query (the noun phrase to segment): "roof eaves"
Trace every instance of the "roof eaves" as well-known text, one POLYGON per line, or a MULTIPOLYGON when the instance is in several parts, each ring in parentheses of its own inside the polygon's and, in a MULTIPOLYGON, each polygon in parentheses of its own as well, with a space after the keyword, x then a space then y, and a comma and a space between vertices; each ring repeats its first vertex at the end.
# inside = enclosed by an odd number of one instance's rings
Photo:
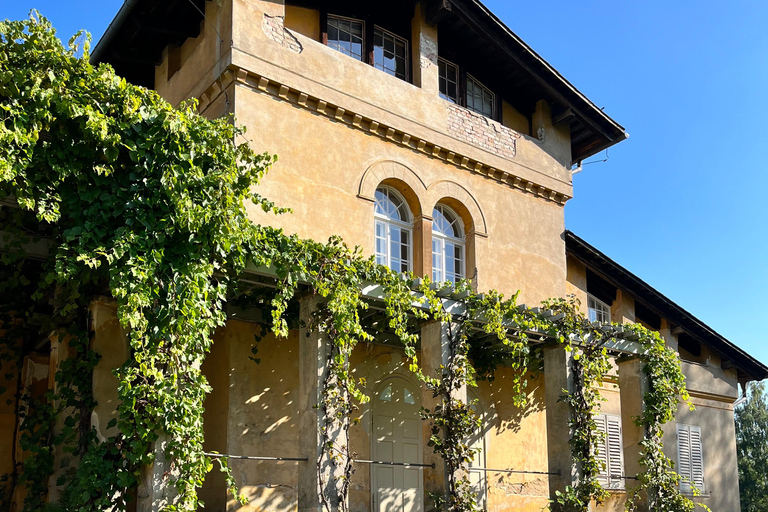
POLYGON ((681 326, 691 331, 698 331, 705 334, 710 341, 706 343, 719 352, 724 353, 733 360, 736 365, 756 379, 760 380, 768 377, 768 367, 715 331, 710 327, 657 290, 570 231, 565 230, 566 250, 582 260, 584 255, 588 254, 601 263, 600 268, 593 269, 609 275, 604 276, 614 280, 628 282, 628 285, 623 285, 629 293, 650 296, 655 303, 650 305, 666 316, 665 310, 674 312, 678 319, 682 320, 681 326))

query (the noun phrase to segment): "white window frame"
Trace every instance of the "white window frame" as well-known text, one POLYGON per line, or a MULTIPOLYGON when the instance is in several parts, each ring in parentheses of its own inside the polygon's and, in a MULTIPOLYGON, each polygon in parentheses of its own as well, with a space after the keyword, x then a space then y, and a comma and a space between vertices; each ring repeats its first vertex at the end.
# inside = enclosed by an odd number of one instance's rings
MULTIPOLYGON (((460 90, 460 78, 459 67, 452 62, 438 56, 438 71, 441 64, 443 64, 446 68, 446 69, 450 67, 455 69, 456 79, 455 85, 456 89, 456 96, 454 97, 448 95, 446 85, 446 93, 440 92, 440 90, 438 89, 440 97, 455 104, 459 104, 460 90)), ((439 76, 439 88, 442 80, 445 80, 446 84, 449 82, 447 75, 444 78, 439 76)))
MULTIPOLYGON (((409 81, 409 75, 410 61, 408 40, 393 33, 375 24, 374 29, 374 37, 373 50, 374 56, 372 65, 376 68, 384 72, 389 75, 407 82, 409 81), (393 39, 395 46, 395 61, 397 57, 396 50, 397 43, 400 43, 404 45, 404 77, 397 76, 395 68, 395 74, 391 74, 388 70, 385 69, 383 63, 377 63, 375 55, 377 46, 375 43, 376 30, 382 32, 382 39, 389 37, 393 39)), ((385 47, 381 47, 383 52, 385 47)))
POLYGON ((693 487, 695 486, 701 494, 705 492, 705 469, 702 436, 702 429, 699 425, 677 424, 677 431, 678 459, 677 472, 683 478, 680 483, 680 489, 682 493, 693 494, 693 487))
POLYGON ((603 488, 608 489, 618 489, 620 490, 625 488, 623 448, 623 440, 621 415, 602 414, 596 414, 594 418, 598 431, 605 433, 604 439, 598 447, 597 460, 604 465, 598 474, 597 479, 603 488))
POLYGON ((412 214, 407 202, 400 192, 392 187, 384 185, 380 185, 377 189, 385 189, 391 194, 395 194, 399 199, 403 201, 409 217, 409 221, 401 221, 393 219, 377 212, 374 205, 374 251, 377 261, 380 255, 383 255, 386 262, 384 265, 397 272, 404 271, 401 269, 392 269, 391 245, 392 241, 392 229, 400 229, 408 232, 408 258, 406 271, 411 271, 413 267, 413 249, 414 245, 413 234, 412 214), (377 233, 376 228, 379 224, 383 225, 386 236, 385 243, 386 252, 384 254, 378 252, 376 244, 377 238, 377 233))
POLYGON ((591 294, 587 295, 588 318, 590 322, 599 322, 605 324, 611 324, 611 309, 610 305, 591 294))
POLYGON ((464 279, 466 275, 466 246, 463 223, 459 215, 451 208, 443 204, 436 204, 435 209, 441 208, 446 211, 456 219, 456 224, 460 233, 460 237, 449 236, 442 233, 436 232, 433 224, 432 235, 433 281, 438 282, 443 282, 447 280, 446 263, 447 258, 446 247, 447 242, 453 244, 461 249, 461 259, 460 261, 461 267, 456 280, 464 279), (440 259, 441 269, 436 269, 434 265, 434 259, 436 255, 440 259), (436 242, 439 248, 437 254, 435 251, 435 246, 436 242), (440 272, 440 276, 436 276, 436 272, 440 272))
POLYGON ((481 115, 488 117, 492 119, 495 117, 496 107, 496 97, 495 93, 467 72, 466 76, 465 99, 466 108, 481 115), (491 102, 491 112, 487 113, 474 107, 474 101, 472 106, 469 105, 469 85, 472 81, 473 86, 477 86, 484 94, 490 96, 491 102))
POLYGON ((326 20, 326 26, 325 28, 327 34, 328 30, 328 22, 331 20, 336 20, 347 21, 361 24, 361 54, 359 58, 350 53, 348 53, 342 49, 331 44, 329 39, 326 45, 330 48, 356 60, 363 62, 367 62, 366 53, 366 28, 365 21, 363 20, 341 16, 328 14, 326 20))

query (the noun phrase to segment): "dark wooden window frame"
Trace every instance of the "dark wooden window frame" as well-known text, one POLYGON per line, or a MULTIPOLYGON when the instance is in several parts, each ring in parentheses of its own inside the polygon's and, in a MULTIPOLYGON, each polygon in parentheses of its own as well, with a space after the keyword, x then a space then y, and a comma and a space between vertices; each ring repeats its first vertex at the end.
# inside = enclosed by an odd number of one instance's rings
POLYGON ((339 15, 331 13, 324 9, 320 11, 320 23, 321 27, 320 42, 328 47, 328 17, 333 17, 363 23, 363 54, 367 57, 361 61, 375 68, 374 49, 374 33, 377 28, 390 35, 405 42, 406 48, 405 59, 406 57, 406 75, 405 82, 411 83, 413 72, 413 60, 410 54, 411 43, 410 39, 376 24, 371 16, 356 17, 339 15))

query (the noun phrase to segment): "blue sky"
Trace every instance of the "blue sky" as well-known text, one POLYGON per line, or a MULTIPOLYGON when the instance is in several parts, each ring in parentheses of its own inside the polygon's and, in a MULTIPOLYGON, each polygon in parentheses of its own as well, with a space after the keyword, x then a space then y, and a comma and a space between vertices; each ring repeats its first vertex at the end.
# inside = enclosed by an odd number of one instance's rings
MULTIPOLYGON (((608 151, 608 162, 589 164, 575 178, 575 197, 566 205, 566 226, 763 362, 768 363, 768 338, 764 326, 768 318, 768 174, 766 170, 768 123, 768 3, 763 0, 735 0, 731 2, 647 0, 643 2, 565 1, 518 2, 486 0, 486 4, 511 28, 585 94, 627 129, 631 138, 608 151)), ((115 0, 0 0, 0 18, 23 18, 35 7, 52 21, 64 41, 80 28, 88 29, 97 41, 122 3, 115 0)))

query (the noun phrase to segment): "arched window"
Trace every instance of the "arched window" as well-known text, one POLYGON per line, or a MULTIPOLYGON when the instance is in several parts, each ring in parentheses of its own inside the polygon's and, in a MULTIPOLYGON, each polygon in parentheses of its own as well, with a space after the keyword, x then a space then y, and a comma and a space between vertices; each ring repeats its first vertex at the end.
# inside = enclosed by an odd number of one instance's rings
POLYGON ((411 269, 412 253, 412 218, 407 204, 403 196, 391 187, 381 186, 376 189, 375 196, 375 247, 377 263, 384 265, 398 272, 404 272, 411 269))
POLYGON ((439 204, 433 209, 432 238, 432 256, 433 282, 449 281, 455 283, 464 278, 465 244, 462 222, 456 213, 445 205, 439 204))

